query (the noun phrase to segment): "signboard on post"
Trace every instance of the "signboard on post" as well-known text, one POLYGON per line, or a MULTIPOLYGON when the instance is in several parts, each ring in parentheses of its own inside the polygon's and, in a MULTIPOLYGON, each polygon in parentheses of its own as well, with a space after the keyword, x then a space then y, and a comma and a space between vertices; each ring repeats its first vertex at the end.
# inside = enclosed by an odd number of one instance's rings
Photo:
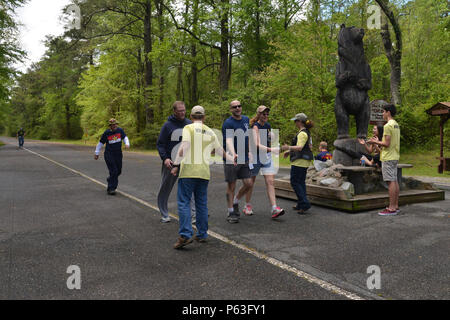
POLYGON ((373 125, 379 125, 384 124, 387 122, 383 120, 383 115, 382 117, 383 111, 383 106, 388 104, 389 103, 383 100, 375 100, 371 102, 370 103, 371 113, 370 120, 370 124, 373 125))

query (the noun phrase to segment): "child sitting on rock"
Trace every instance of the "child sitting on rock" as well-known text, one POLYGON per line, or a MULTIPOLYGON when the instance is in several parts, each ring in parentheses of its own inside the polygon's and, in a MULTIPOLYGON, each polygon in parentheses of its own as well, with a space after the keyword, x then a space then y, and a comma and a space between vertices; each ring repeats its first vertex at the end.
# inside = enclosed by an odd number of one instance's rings
POLYGON ((328 150, 327 146, 327 142, 323 141, 319 143, 319 153, 315 158, 315 160, 319 160, 324 162, 332 159, 332 155, 328 150))

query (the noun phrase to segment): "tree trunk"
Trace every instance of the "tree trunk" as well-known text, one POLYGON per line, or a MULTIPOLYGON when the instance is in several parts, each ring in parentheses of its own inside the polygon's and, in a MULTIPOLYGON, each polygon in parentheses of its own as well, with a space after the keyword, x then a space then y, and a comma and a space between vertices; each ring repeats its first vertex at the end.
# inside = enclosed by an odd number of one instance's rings
POLYGON ((71 117, 70 110, 70 105, 68 103, 65 105, 66 127, 66 138, 69 139, 71 138, 70 117, 71 117))
MULTIPOLYGON (((159 94, 158 113, 159 117, 162 117, 164 108, 164 97, 165 81, 165 77, 164 64, 163 60, 160 56, 158 60, 159 68, 159 94)), ((157 11, 157 18, 159 30, 158 31, 159 35, 158 36, 160 44, 164 41, 164 32, 163 9, 163 5, 162 0, 155 0, 155 3, 157 11)))
POLYGON ((220 93, 221 97, 223 93, 228 90, 228 52, 229 30, 228 22, 229 10, 229 0, 221 0, 222 7, 221 12, 220 22, 221 30, 221 37, 220 56, 219 79, 220 93))
POLYGON ((138 48, 138 52, 137 57, 138 67, 136 71, 136 85, 138 93, 137 95, 136 102, 136 112, 137 132, 140 133, 145 127, 145 122, 144 111, 142 107, 141 97, 142 97, 143 78, 144 74, 144 69, 142 61, 142 57, 141 48, 138 48))
MULTIPOLYGON (((198 75, 197 52, 197 44, 193 41, 191 45, 191 55, 192 59, 191 72, 191 89, 190 100, 191 106, 198 105, 199 96, 198 89, 198 75)), ((198 31, 199 7, 199 0, 193 0, 193 31, 196 35, 198 31)))
POLYGON ((386 55, 390 64, 391 72, 390 80, 391 102, 396 105, 401 105, 401 97, 400 93, 401 83, 401 69, 402 47, 402 36, 400 27, 398 21, 393 12, 388 5, 389 0, 376 0, 392 26, 395 34, 396 40, 393 48, 393 43, 390 34, 388 21, 385 21, 382 25, 381 35, 386 55))
POLYGON ((255 36, 256 49, 257 61, 257 71, 262 71, 262 55, 263 53, 261 49, 261 25, 260 16, 261 4, 259 0, 256 0, 256 7, 255 36))
POLYGON ((153 68, 151 60, 149 58, 149 54, 152 50, 152 42, 151 35, 152 37, 151 22, 151 15, 152 9, 151 4, 151 0, 146 0, 145 5, 144 31, 144 59, 145 73, 144 77, 145 81, 144 94, 144 106, 146 117, 146 125, 154 122, 154 111, 151 105, 151 94, 153 82, 152 83, 153 73, 153 68))
POLYGON ((177 67, 177 79, 176 96, 176 100, 181 101, 179 100, 183 100, 181 92, 182 92, 183 78, 182 79, 183 73, 183 63, 181 58, 177 67))

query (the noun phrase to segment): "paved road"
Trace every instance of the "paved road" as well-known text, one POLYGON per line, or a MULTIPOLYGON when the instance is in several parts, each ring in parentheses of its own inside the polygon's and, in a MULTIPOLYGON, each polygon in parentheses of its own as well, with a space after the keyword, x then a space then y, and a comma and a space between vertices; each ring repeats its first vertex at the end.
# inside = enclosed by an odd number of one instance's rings
MULTIPOLYGON (((275 222, 270 219, 263 180, 258 177, 253 200, 256 215, 242 218, 240 223, 231 225, 226 222, 225 184, 221 167, 214 165, 209 189, 210 241, 204 244, 195 243, 182 250, 171 249, 177 237, 178 223, 161 224, 155 207, 160 178, 160 161, 158 157, 125 151, 123 172, 118 186, 122 193, 114 197, 106 195, 105 188, 95 181, 105 183, 107 172, 103 159, 93 160, 93 149, 79 146, 26 141, 25 150, 17 149, 15 139, 1 138, 7 145, 0 148, 0 283, 0 299, 117 299, 289 299, 449 299, 449 237, 450 193, 446 192, 446 201, 410 205, 403 207, 400 215, 393 217, 379 217, 376 211, 350 214, 315 206, 308 215, 300 216, 290 211, 275 222), (70 264, 80 266, 82 280, 81 290, 69 290, 65 282, 70 275, 65 271, 70 264), (367 286, 368 266, 377 265, 381 272, 381 288, 369 290, 367 286)), ((170 198, 169 209, 176 217, 176 187, 170 198)), ((283 208, 292 208, 292 201, 278 199, 283 208)))

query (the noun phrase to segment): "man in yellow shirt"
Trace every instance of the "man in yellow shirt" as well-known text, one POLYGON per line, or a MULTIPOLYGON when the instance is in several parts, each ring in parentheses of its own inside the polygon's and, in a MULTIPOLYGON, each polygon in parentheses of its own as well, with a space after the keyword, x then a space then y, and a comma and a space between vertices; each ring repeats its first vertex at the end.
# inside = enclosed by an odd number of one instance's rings
POLYGON ((381 142, 377 139, 375 137, 370 140, 369 143, 375 144, 381 147, 380 161, 382 162, 382 168, 383 180, 387 182, 389 187, 389 206, 378 214, 383 216, 396 215, 399 211, 398 207, 399 191, 399 186, 397 178, 397 168, 400 156, 400 129, 398 124, 394 119, 396 112, 396 107, 392 104, 388 104, 383 107, 383 119, 387 122, 384 128, 383 138, 381 142))
POLYGON ((202 242, 206 241, 208 225, 207 190, 210 177, 210 164, 211 152, 215 150, 218 155, 224 155, 229 161, 234 162, 234 158, 225 153, 214 131, 207 126, 203 124, 205 117, 205 111, 203 107, 199 106, 194 106, 191 112, 191 119, 194 123, 184 126, 182 134, 182 142, 175 160, 171 173, 176 176, 180 168, 177 197, 179 220, 179 234, 180 236, 174 246, 175 249, 181 248, 195 240, 202 242), (191 222, 190 205, 192 194, 194 195, 196 212, 196 219, 197 235, 193 237, 193 231, 191 222))

